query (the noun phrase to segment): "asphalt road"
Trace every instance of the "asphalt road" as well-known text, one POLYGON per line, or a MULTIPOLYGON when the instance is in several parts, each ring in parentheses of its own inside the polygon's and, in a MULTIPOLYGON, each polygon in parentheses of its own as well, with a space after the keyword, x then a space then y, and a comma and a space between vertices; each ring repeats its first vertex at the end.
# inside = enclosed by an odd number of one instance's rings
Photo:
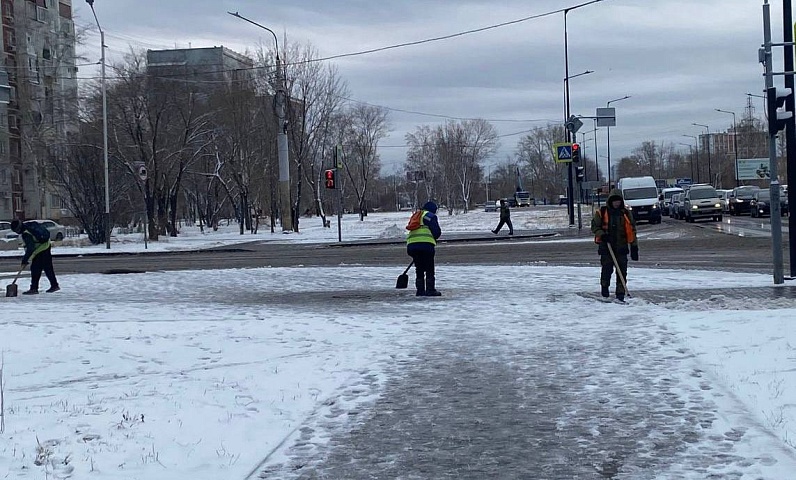
MULTIPOLYGON (((382 241, 325 245, 297 244, 278 244, 256 241, 236 246, 189 252, 56 256, 55 265, 58 274, 237 268, 360 265, 377 266, 398 266, 406 264, 408 259, 403 243, 382 241)), ((723 223, 703 222, 692 224, 666 218, 661 225, 639 225, 640 267, 685 269, 694 268, 716 270, 769 273, 772 269, 772 247, 767 219, 753 219, 746 217, 726 217, 723 223)), ((437 250, 437 264, 479 264, 500 265, 537 264, 577 266, 581 265, 598 266, 599 258, 586 225, 583 230, 565 229, 539 236, 539 232, 517 231, 515 237, 495 236, 488 232, 477 234, 445 235, 437 250)), ((18 268, 19 257, 1 257, 0 271, 9 272, 18 268)), ((785 274, 789 274, 787 228, 784 234, 785 274)))

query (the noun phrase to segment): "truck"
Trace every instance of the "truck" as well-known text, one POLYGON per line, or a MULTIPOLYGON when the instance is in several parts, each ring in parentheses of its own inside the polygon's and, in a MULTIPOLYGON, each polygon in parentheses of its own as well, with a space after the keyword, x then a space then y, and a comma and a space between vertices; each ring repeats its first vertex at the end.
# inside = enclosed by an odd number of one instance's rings
POLYGON ((527 207, 531 206, 532 201, 530 193, 524 190, 522 183, 519 167, 516 167, 516 171, 517 179, 516 187, 514 195, 515 204, 519 207, 527 207))
POLYGON ((656 182, 654 178, 650 176, 644 176, 640 177, 628 177, 620 178, 617 184, 617 188, 621 191, 626 208, 631 211, 635 220, 639 221, 643 220, 647 221, 651 224, 661 223, 662 219, 660 200, 660 196, 656 182))

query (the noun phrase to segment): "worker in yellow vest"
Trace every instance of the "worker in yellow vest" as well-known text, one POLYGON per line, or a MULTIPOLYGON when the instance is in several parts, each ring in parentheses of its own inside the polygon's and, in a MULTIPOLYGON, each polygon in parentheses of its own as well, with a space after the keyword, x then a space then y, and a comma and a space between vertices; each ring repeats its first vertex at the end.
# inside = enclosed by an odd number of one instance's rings
POLYGON ((406 242, 408 255, 413 258, 416 274, 416 296, 440 296, 441 294, 435 287, 435 249, 436 241, 441 235, 441 231, 436 214, 438 206, 432 200, 423 205, 420 226, 409 231, 406 242))

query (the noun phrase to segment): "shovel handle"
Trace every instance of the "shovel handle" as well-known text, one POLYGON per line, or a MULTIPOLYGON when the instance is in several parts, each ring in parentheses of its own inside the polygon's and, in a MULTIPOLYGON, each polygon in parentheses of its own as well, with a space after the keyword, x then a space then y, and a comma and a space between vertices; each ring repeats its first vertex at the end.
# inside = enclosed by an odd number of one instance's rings
POLYGON ((403 275, 406 275, 409 270, 414 264, 414 258, 411 263, 409 265, 405 270, 403 273, 403 275))
POLYGON ((15 285, 18 279, 25 267, 25 265, 22 265, 19 270, 15 276, 14 280, 13 280, 11 285, 15 285))
POLYGON ((625 278, 620 269, 619 264, 613 249, 610 243, 607 243, 607 246, 613 261, 618 276, 624 288, 626 294, 630 299, 632 296, 627 288, 627 283, 625 278))

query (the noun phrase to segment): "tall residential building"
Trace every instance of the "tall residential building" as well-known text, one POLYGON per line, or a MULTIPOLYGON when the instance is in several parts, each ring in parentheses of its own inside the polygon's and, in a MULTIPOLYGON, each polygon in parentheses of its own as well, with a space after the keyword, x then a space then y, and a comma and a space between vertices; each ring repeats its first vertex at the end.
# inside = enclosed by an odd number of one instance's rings
POLYGON ((4 61, 0 67, 0 85, 5 74, 10 92, 9 103, 0 105, 0 219, 19 218, 60 218, 67 215, 50 172, 51 165, 64 155, 67 136, 77 128, 77 87, 75 53, 75 34, 72 16, 72 0, 0 0, 4 61))

